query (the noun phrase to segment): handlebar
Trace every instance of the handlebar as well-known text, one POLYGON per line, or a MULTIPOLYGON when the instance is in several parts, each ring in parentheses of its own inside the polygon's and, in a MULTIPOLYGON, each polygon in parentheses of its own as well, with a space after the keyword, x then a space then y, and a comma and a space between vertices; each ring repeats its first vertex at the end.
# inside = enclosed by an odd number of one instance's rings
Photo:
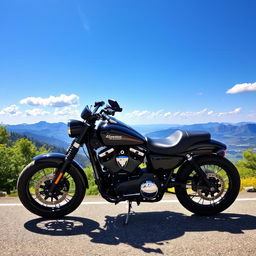
POLYGON ((100 106, 98 107, 104 106, 105 102, 103 101, 98 101, 100 102, 95 102, 94 107, 100 106))
POLYGON ((109 105, 108 105, 98 113, 97 112, 100 107, 104 106, 105 102, 103 101, 101 101, 95 102, 94 107, 94 109, 90 111, 89 109, 90 115, 91 116, 87 116, 88 114, 88 106, 86 107, 84 111, 86 112, 84 116, 83 115, 82 117, 83 113, 82 111, 81 117, 85 120, 87 119, 89 121, 90 119, 90 122, 94 122, 97 120, 103 119, 104 120, 108 120, 110 119, 109 115, 110 115, 114 116, 115 112, 121 112, 122 110, 117 102, 113 100, 109 100, 109 105))
POLYGON ((106 103, 103 101, 98 101, 100 102, 95 102, 94 107, 95 107, 92 113, 93 115, 96 114, 96 113, 100 107, 104 105, 106 103))

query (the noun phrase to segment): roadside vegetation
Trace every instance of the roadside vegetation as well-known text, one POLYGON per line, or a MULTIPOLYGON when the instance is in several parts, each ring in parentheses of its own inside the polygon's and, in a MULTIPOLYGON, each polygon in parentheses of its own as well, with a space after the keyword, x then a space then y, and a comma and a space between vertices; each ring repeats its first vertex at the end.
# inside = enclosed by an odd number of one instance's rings
POLYGON ((243 152, 243 159, 235 163, 236 167, 237 167, 240 174, 241 180, 241 185, 240 190, 243 190, 244 187, 252 187, 256 188, 256 153, 252 150, 254 149, 249 149, 243 152))
POLYGON ((32 161, 32 158, 36 155, 48 152, 48 150, 44 147, 37 148, 32 141, 25 138, 21 138, 15 141, 10 141, 10 135, 7 131, 5 127, 0 126, 0 191, 8 192, 6 193, 9 194, 14 191, 15 192, 18 175, 27 164, 32 161))
MULTIPOLYGON (((0 126, 0 191, 5 192, 10 196, 17 196, 16 187, 18 176, 19 174, 26 165, 31 162, 34 156, 44 153, 51 151, 47 146, 42 146, 38 147, 35 143, 27 138, 19 138, 16 140, 11 140, 10 135, 4 126, 0 126)), ((243 152, 243 159, 235 163, 235 164, 239 171, 241 178, 241 191, 245 187, 249 187, 251 186, 256 188, 256 154, 251 148, 243 152)), ((95 184, 93 174, 92 167, 88 166, 84 170, 88 178, 89 184, 89 188, 86 192, 87 195, 97 195, 98 193, 97 185, 95 184)))

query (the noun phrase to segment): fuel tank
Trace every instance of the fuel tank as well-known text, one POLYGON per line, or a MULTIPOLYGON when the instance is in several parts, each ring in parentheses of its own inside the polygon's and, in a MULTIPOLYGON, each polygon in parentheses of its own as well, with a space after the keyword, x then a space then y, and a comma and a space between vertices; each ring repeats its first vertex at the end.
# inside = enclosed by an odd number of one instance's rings
POLYGON ((145 142, 145 137, 140 134, 132 128, 128 126, 122 122, 112 117, 111 117, 109 121, 106 121, 102 122, 98 125, 97 132, 104 145, 109 146, 115 146, 134 145, 143 145, 145 142))

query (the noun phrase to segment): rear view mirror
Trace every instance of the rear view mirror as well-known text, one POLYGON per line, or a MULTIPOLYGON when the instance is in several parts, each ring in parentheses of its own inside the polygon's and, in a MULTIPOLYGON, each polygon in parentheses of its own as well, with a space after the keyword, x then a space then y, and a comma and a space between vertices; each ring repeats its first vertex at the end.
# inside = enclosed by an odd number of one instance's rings
POLYGON ((117 101, 113 100, 114 99, 109 99, 108 102, 112 109, 117 112, 121 112, 122 111, 122 107, 121 109, 117 101))

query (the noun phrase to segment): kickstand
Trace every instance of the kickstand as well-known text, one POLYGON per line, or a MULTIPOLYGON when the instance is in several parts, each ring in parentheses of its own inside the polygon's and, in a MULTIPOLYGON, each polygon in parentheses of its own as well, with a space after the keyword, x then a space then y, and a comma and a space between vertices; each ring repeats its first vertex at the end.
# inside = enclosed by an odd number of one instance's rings
POLYGON ((129 220, 129 217, 131 213, 135 213, 132 209, 132 202, 130 201, 128 201, 128 214, 127 212, 126 218, 124 224, 127 225, 129 220))

